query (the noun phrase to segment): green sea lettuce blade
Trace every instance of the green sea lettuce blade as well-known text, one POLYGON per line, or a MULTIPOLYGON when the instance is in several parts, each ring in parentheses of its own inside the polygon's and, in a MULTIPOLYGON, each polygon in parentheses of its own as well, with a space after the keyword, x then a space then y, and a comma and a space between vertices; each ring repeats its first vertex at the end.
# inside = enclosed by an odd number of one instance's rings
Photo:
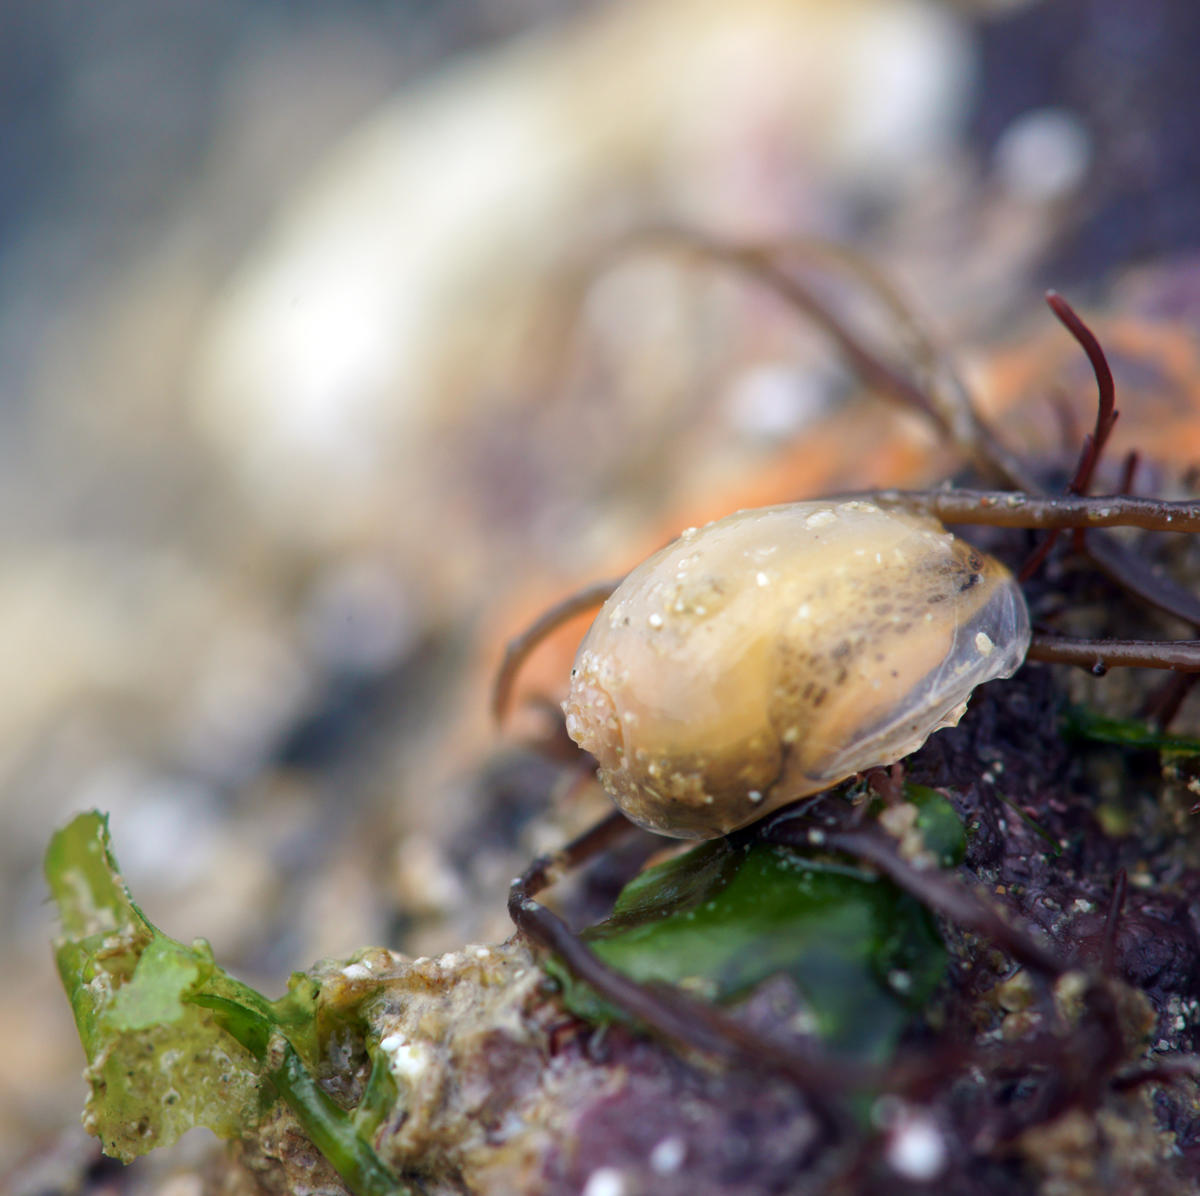
MULTIPOLYGON (((903 1030, 926 1003, 946 971, 947 953, 925 908, 881 876, 821 856, 753 842, 742 847, 717 839, 645 871, 624 888, 611 917, 582 934, 602 960, 640 982, 669 982, 716 1001, 735 1001, 772 975, 785 974, 794 981, 812 1017, 814 1030, 827 1042, 850 1055, 875 1062, 886 1058, 903 1030)), ((905 794, 918 807, 918 824, 939 863, 952 863, 962 849, 962 826, 947 800, 935 791, 913 787, 905 794)), ((554 963, 569 1008, 590 1020, 614 1020, 622 1015, 554 963)))
POLYGON ((220 1028, 211 1011, 185 999, 214 984, 219 973, 205 944, 187 947, 156 931, 133 902, 110 853, 106 817, 94 812, 81 815, 53 837, 46 858, 46 875, 62 917, 63 933, 55 942, 56 960, 89 1062, 85 1073, 90 1089, 83 1122, 101 1138, 105 1152, 126 1162, 158 1146, 169 1145, 191 1128, 204 1125, 223 1138, 236 1137, 258 1121, 260 1073, 253 1055, 220 1028))
MULTIPOLYGON (((382 1112, 374 1107, 361 1116, 340 1107, 318 1084, 314 1072, 320 1047, 321 989, 309 976, 295 975, 286 995, 274 1003, 220 969, 202 939, 188 947, 153 927, 130 897, 111 850, 106 816, 93 812, 80 815, 53 837, 46 856, 46 873, 64 928, 55 945, 56 959, 88 1060, 85 1075, 91 1085, 83 1124, 102 1141, 105 1152, 126 1162, 157 1147, 170 1145, 189 1129, 205 1126, 223 1139, 252 1136, 268 1107, 281 1097, 290 1107, 310 1139, 357 1196, 404 1196, 411 1192, 376 1155, 369 1137, 382 1112)), ((325 1017, 354 1018, 354 1010, 326 1009, 325 1017)), ((386 1098, 387 1084, 380 1082, 375 1101, 386 1098)))

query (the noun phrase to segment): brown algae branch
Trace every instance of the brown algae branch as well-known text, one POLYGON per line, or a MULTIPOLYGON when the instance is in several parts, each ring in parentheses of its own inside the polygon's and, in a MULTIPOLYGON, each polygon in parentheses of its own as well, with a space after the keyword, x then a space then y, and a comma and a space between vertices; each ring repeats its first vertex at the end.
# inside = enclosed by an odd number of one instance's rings
POLYGON ((890 285, 877 282, 877 272, 845 251, 835 255, 832 248, 819 255, 811 244, 807 248, 808 257, 825 256, 853 269, 877 300, 897 317, 926 360, 926 374, 940 375, 947 386, 926 388, 873 349, 798 276, 776 262, 772 248, 734 246, 694 230, 672 227, 648 228, 628 242, 629 248, 645 243, 673 244, 735 270, 772 291, 828 337, 863 384, 926 417, 976 465, 1016 487, 1034 491, 1038 489, 1022 462, 1004 445, 976 411, 965 388, 942 353, 938 352, 890 285))
POLYGON ((948 524, 963 523, 1031 529, 1135 527, 1147 530, 1188 533, 1200 531, 1200 502, 1158 500, 1121 495, 1086 497, 1072 495, 1038 496, 1015 492, 947 489, 930 491, 889 490, 870 493, 870 499, 882 507, 902 507, 931 514, 948 524))
POLYGON ((621 578, 594 583, 568 596, 545 611, 536 621, 508 642, 503 659, 493 682, 491 705, 493 717, 498 725, 504 722, 511 704, 513 687, 521 667, 535 647, 554 631, 575 617, 602 605, 619 585, 621 578))
POLYGON ((1111 667, 1137 667, 1173 670, 1182 673, 1200 673, 1200 640, 1159 641, 1143 640, 1096 640, 1034 634, 1026 660, 1078 665, 1101 675, 1111 667))

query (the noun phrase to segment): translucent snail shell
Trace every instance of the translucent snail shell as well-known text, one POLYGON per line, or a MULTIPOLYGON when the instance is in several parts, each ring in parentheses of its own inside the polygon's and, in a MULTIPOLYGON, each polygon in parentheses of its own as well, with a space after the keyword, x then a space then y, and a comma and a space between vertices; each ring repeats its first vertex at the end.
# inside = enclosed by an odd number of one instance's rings
POLYGON ((598 761, 600 780, 628 818, 654 831, 681 838, 709 838, 729 832, 794 799, 822 790, 858 772, 911 754, 937 729, 957 724, 976 685, 1013 674, 1024 658, 1031 632, 1021 589, 1004 565, 947 532, 935 519, 858 500, 824 500, 743 511, 684 534, 630 572, 601 610, 578 650, 565 709, 567 732, 598 761))

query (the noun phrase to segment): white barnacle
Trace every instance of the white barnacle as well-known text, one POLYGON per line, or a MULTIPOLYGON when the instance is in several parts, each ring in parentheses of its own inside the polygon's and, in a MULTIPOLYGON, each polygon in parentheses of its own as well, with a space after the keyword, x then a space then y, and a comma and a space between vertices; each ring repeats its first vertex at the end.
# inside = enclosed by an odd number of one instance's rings
POLYGON ((426 1070, 430 1062, 428 1048, 422 1044, 411 1042, 398 1032, 384 1037, 380 1042, 380 1048, 387 1057, 390 1071, 395 1077, 404 1081, 411 1086, 417 1082, 426 1070))

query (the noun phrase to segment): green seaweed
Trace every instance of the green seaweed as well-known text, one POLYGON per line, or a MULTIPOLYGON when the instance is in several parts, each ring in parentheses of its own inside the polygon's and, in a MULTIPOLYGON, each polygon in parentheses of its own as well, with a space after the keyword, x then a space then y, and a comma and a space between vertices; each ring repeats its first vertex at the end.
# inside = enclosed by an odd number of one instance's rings
MULTIPOLYGON (((274 1002, 223 971, 202 939, 186 946, 156 928, 132 900, 112 853, 106 817, 89 812, 55 835, 47 851, 46 872, 64 929, 54 948, 88 1061, 89 1097, 84 1121, 109 1154, 126 1161, 171 1142, 193 1127, 204 1126, 223 1138, 250 1137, 278 1100, 284 1100, 316 1147, 358 1196, 400 1196, 409 1191, 371 1146, 375 1133, 395 1111, 397 1088, 386 1058, 372 1046, 357 1005, 323 994, 319 975, 294 975, 286 995, 274 1002), (362 1036, 373 1066, 357 1109, 344 1109, 318 1084, 324 1042, 344 1026, 362 1036)), ((638 980, 668 981, 720 1001, 738 1000, 769 976, 783 973, 794 980, 817 1033, 852 1056, 876 1061, 886 1054, 943 977, 947 955, 926 910, 888 881, 836 856, 720 839, 647 870, 624 889, 610 918, 584 934, 599 955, 638 980)), ((947 800, 933 789, 908 788, 927 847, 944 867, 961 858, 963 829, 947 800)), ((601 1022, 622 1015, 558 969, 569 1007, 601 1022)))
MULTIPOLYGON (((914 1014, 925 1004, 944 974, 948 955, 925 908, 884 878, 823 855, 752 842, 740 845, 717 839, 647 870, 625 887, 608 919, 582 933, 602 960, 640 982, 669 982, 720 1002, 736 1001, 770 976, 784 974, 792 978, 806 1003, 817 1034, 842 1051, 867 1061, 885 1058, 914 1014)), ((911 787, 906 794, 918 807, 918 821, 930 850, 941 863, 952 863, 962 854, 963 827, 946 799, 935 791, 911 787)), ((580 1016, 604 1023, 624 1016, 553 961, 549 968, 562 985, 566 1004, 580 1016)))
POLYGON ((1134 749, 1157 750, 1167 757, 1181 758, 1200 755, 1200 739, 1173 735, 1162 731, 1152 723, 1136 720, 1114 718, 1082 706, 1067 707, 1063 715, 1063 725, 1066 733, 1075 738, 1134 749))
MULTIPOLYGON (((224 1139, 250 1135, 276 1099, 285 1101, 315 1145, 357 1196, 401 1196, 409 1190, 377 1156, 369 1140, 376 1108, 360 1120, 323 1092, 313 1073, 319 1042, 319 986, 309 977, 295 976, 285 997, 273 1002, 220 969, 202 939, 188 947, 157 930, 132 900, 112 854, 106 816, 93 812, 79 815, 50 841, 45 870, 64 928, 55 945, 56 959, 88 1060, 89 1095, 84 1122, 101 1139, 105 1152, 127 1162, 157 1147, 168 1145, 189 1129, 203 1125, 224 1139)), ((375 1103, 386 1083, 382 1077, 376 1084, 375 1103)))
POLYGON ((962 861, 965 852, 966 838, 962 822, 949 800, 939 791, 930 787, 907 783, 904 788, 904 797, 918 808, 916 825, 922 836, 926 846, 941 867, 946 868, 953 867, 962 861))

